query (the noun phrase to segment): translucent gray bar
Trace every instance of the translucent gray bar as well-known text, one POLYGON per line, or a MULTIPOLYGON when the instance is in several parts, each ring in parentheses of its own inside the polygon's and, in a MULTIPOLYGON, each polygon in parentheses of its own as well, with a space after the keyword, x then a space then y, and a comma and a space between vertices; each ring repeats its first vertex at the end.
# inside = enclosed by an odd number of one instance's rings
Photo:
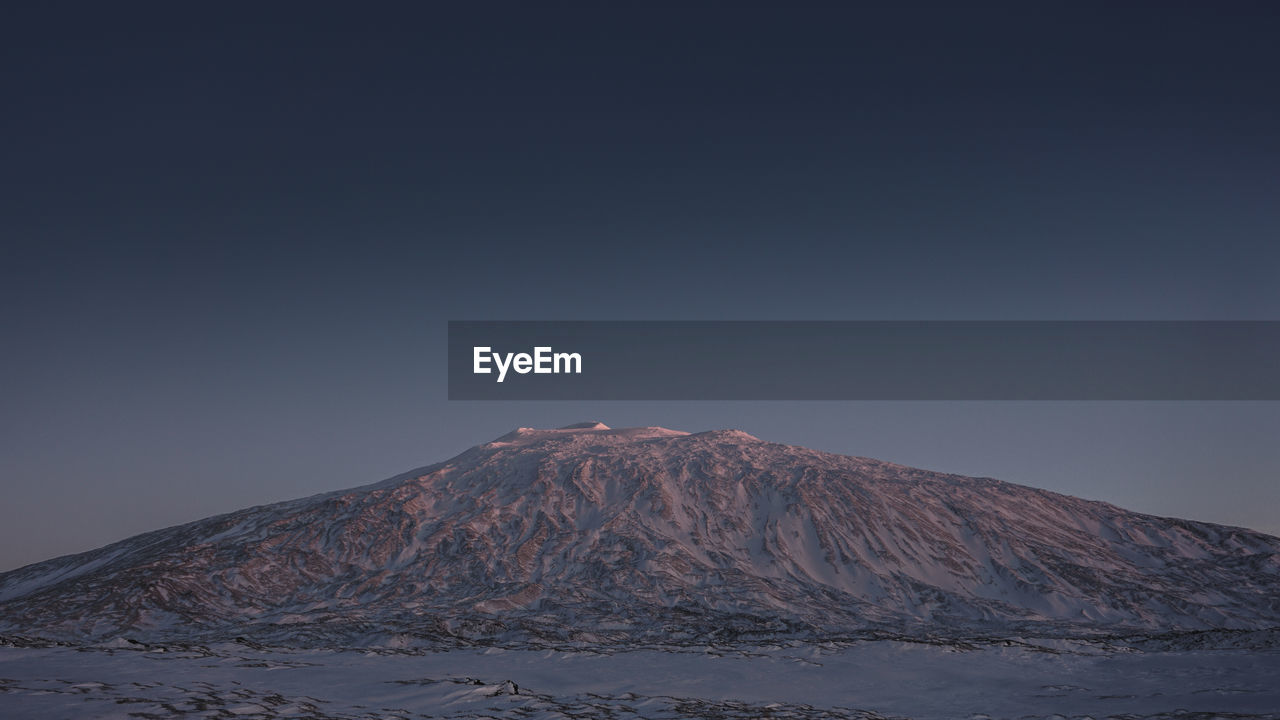
POLYGON ((450 321, 449 326, 449 398, 457 400, 1280 400, 1280 321, 886 321, 882 322, 674 321, 450 321), (510 358, 522 353, 532 356, 529 363, 510 364, 502 383, 493 356, 483 364, 491 373, 475 373, 475 347, 510 358), (553 368, 546 353, 579 354, 581 372, 533 372, 537 347, 547 348, 540 369, 572 369, 567 361, 553 368))

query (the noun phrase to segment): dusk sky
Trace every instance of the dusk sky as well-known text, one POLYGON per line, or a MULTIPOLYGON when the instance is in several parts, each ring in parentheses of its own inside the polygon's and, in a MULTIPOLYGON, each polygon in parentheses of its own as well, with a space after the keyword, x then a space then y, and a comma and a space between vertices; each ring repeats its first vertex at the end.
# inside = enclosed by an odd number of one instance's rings
POLYGON ((1259 402, 681 402, 448 402, 444 366, 448 319, 1280 320, 1280 6, 1263 2, 884 3, 483 3, 53 4, 8 11, 0 28, 0 183, 0 488, 0 571, 242 507, 363 484, 443 459, 520 426, 557 426, 585 420, 697 430, 736 427, 768 439, 1041 487, 1145 511, 1280 532, 1280 404, 1259 402))

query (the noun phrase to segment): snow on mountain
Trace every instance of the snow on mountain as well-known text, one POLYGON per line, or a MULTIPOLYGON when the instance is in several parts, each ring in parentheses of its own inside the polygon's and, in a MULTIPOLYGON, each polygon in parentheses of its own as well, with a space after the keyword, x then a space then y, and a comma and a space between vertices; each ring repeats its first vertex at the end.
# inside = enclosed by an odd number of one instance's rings
POLYGON ((914 634, 993 632, 1087 633, 1220 628, 1258 629, 1280 625, 1280 539, 1248 530, 1134 513, 1110 505, 989 479, 958 476, 762 441, 738 430, 686 433, 660 428, 611 429, 599 422, 552 430, 521 428, 447 461, 364 487, 249 509, 135 537, 97 550, 43 562, 0 575, 0 632, 70 638, 208 639, 241 636, 299 644, 432 645, 511 640, 547 643, 691 642, 789 636, 834 637, 875 631, 914 634))

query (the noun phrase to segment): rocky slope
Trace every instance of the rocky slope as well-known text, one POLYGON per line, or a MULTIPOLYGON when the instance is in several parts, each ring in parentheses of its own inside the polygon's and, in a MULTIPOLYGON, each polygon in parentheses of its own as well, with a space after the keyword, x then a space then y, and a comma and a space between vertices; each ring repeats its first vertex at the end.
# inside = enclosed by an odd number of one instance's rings
POLYGON ((139 536, 94 551, 43 562, 0 575, 0 633, 72 638, 205 639, 239 636, 292 644, 441 645, 476 642, 694 642, 865 634, 1080 633, 1273 627, 1280 624, 1280 539, 1243 529, 1139 514, 1108 505, 990 479, 962 477, 762 441, 738 430, 689 434, 660 428, 610 429, 598 423, 555 430, 520 429, 444 462, 369 486, 249 509, 139 536))

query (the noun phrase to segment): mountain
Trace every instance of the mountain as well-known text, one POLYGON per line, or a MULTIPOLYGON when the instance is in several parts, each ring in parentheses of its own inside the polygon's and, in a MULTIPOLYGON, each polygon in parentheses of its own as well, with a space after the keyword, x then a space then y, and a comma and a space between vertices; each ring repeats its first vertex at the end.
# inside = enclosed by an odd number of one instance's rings
POLYGON ((699 642, 794 637, 836 637, 868 633, 1084 633, 1280 626, 1280 539, 1248 530, 1129 512, 1111 505, 990 479, 965 477, 767 442, 740 431, 682 432, 653 427, 614 430, 595 422, 554 430, 521 428, 446 461, 368 486, 248 509, 138 536, 86 553, 46 561, 0 575, 0 632, 82 640, 254 638, 269 642, 392 646, 508 642, 568 643, 699 642))

